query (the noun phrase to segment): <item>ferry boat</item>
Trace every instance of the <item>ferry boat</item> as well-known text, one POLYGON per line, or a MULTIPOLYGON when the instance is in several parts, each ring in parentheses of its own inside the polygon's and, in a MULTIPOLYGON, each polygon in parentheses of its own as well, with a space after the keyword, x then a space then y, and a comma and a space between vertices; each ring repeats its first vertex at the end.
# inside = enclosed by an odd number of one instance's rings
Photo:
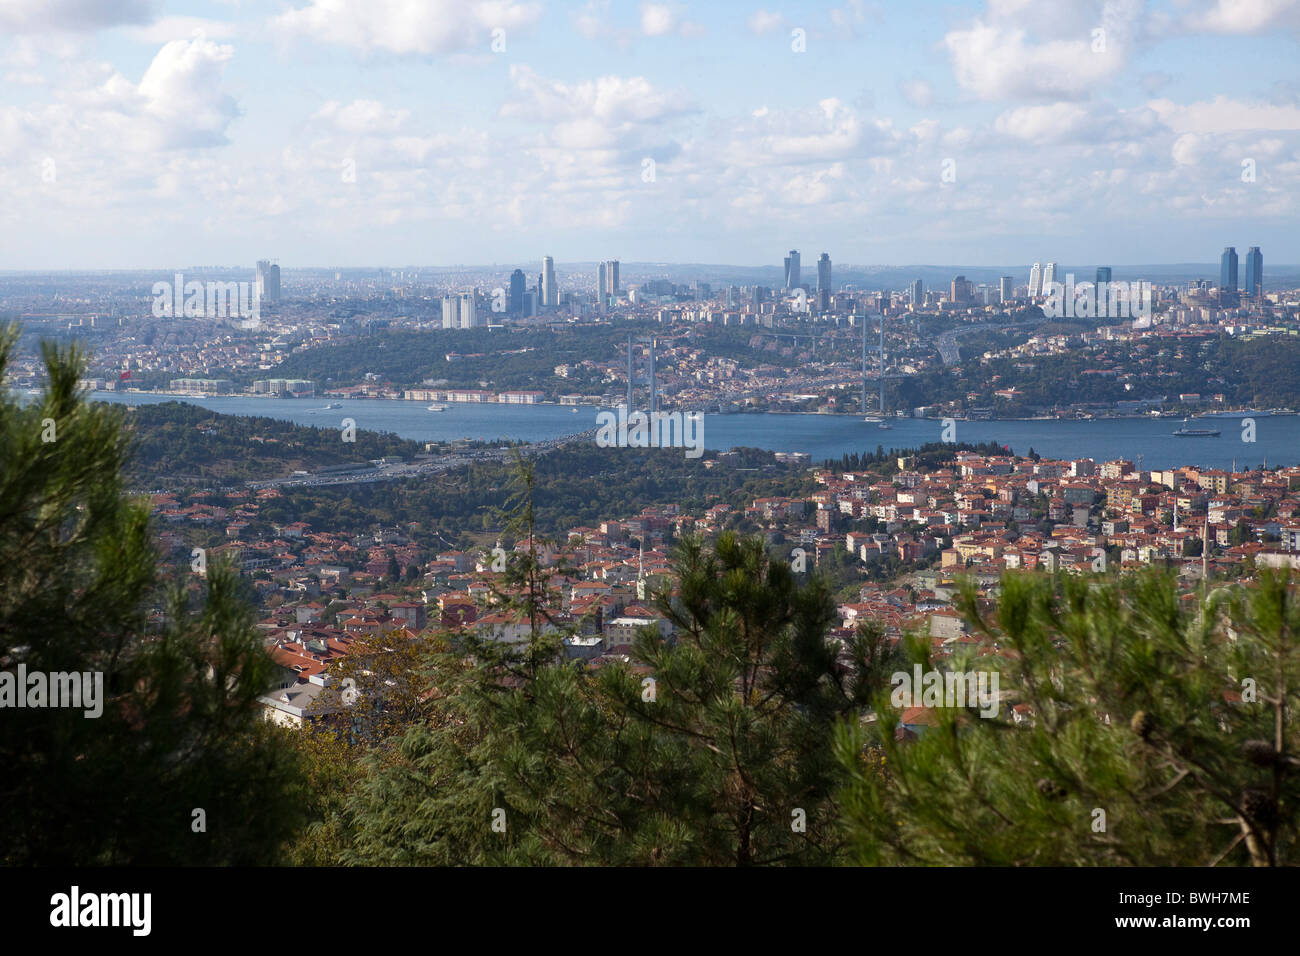
POLYGON ((879 424, 883 422, 882 418, 871 416, 865 416, 863 420, 865 423, 879 424))
POLYGON ((326 405, 325 410, 329 410, 342 408, 342 404, 339 402, 334 402, 326 405))
POLYGON ((435 403, 427 406, 427 411, 436 412, 444 412, 448 409, 446 405, 435 403))
POLYGON ((1199 428, 1193 428, 1187 427, 1188 419, 1184 419, 1184 427, 1174 431, 1172 434, 1177 437, 1218 437, 1221 431, 1217 429, 1199 428))

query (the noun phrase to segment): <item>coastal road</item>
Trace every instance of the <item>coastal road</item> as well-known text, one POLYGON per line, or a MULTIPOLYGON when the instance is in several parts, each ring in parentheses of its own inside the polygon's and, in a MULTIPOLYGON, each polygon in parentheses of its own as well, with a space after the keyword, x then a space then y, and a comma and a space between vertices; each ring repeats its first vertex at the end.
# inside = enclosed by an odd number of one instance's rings
MULTIPOLYGON (((312 487, 396 480, 440 474, 472 463, 493 462, 501 463, 509 460, 512 448, 504 447, 446 455, 434 461, 384 465, 361 473, 296 475, 284 478, 247 482, 246 486, 251 489, 298 487, 312 487)), ((533 457, 575 443, 594 440, 597 430, 590 429, 583 432, 548 440, 516 446, 524 458, 533 457)))

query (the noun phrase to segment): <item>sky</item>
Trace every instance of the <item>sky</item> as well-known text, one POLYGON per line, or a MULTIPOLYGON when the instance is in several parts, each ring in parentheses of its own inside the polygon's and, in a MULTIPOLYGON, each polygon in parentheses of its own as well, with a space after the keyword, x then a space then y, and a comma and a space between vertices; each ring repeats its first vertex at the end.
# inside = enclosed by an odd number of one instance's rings
POLYGON ((992 266, 1045 260, 1131 264, 1217 261, 1223 246, 1261 246, 1266 263, 1300 263, 1300 0, 1022 0, 794 3, 499 0, 0 0, 0 270, 122 269, 241 264, 268 257, 293 267, 451 265, 600 259, 774 265, 793 247, 811 264, 822 250, 843 265, 942 264, 992 266))

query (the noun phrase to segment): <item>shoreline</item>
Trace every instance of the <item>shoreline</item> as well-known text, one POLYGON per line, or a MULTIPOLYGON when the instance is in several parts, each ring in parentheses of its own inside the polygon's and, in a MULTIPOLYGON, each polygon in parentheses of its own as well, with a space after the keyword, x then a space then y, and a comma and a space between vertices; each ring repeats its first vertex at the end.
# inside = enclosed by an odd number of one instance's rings
MULTIPOLYGON (((1085 417, 1069 416, 1038 416, 971 418, 952 416, 933 416, 889 415, 875 416, 888 423, 914 421, 941 422, 949 418, 956 422, 970 423, 1072 422, 1175 420, 1231 420, 1252 417, 1284 417, 1300 415, 1297 411, 1289 409, 1268 409, 1264 410, 1217 410, 1195 414, 1096 414, 1085 417)), ((92 389, 88 394, 160 396, 181 399, 258 399, 291 401, 305 404, 317 401, 351 401, 388 402, 417 405, 421 400, 373 396, 316 396, 305 398, 259 393, 216 393, 134 389, 92 389)), ((810 416, 853 419, 862 417, 857 412, 805 411, 776 409, 701 412, 711 416, 810 416)), ((600 410, 617 407, 584 403, 567 405, 551 401, 524 403, 492 402, 461 402, 447 400, 438 403, 458 407, 499 407, 510 408, 545 407, 600 410)), ((688 411, 684 409, 661 408, 660 411, 688 411)))

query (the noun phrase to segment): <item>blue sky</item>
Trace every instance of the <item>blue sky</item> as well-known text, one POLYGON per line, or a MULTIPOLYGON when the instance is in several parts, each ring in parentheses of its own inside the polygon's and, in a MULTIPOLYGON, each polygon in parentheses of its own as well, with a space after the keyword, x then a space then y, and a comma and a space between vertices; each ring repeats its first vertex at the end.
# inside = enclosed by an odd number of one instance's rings
POLYGON ((778 264, 786 248, 825 249, 841 263, 995 265, 1043 260, 1126 263, 1214 261, 1223 245, 1262 246, 1267 262, 1299 263, 1297 183, 1300 179, 1300 74, 1296 73, 1299 0, 991 0, 975 3, 543 2, 539 0, 226 0, 219 2, 0 0, 4 85, 0 97, 1 269, 140 268, 239 263, 269 256, 292 266, 488 264, 541 258, 778 264))

